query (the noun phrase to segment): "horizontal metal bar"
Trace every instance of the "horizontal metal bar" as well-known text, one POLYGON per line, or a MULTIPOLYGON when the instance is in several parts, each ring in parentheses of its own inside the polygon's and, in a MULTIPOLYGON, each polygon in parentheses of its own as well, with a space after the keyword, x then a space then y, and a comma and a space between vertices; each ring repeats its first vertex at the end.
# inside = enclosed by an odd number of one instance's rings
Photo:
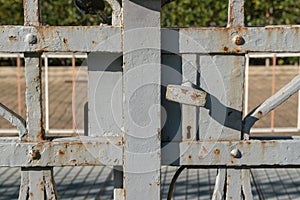
POLYGON ((50 58, 74 58, 72 57, 77 58, 87 58, 87 54, 85 53, 45 53, 40 57, 45 58, 45 57, 50 58))
POLYGON ((279 57, 300 57, 300 53, 250 53, 247 55, 251 58, 273 58, 274 56, 279 57))
MULTIPOLYGON (((87 54, 85 53, 69 53, 63 52, 65 53, 44 53, 40 56, 43 58, 47 57, 48 58, 79 58, 87 58, 87 54)), ((24 54, 22 53, 0 53, 0 58, 18 58, 16 57, 24 58, 24 54)))
POLYGON ((68 26, 70 27, 62 26, 0 26, 1 39, 0 46, 0 52, 78 52, 93 52, 97 51, 110 52, 121 52, 121 28, 106 26, 68 26))
POLYGON ((300 144, 300 140, 249 140, 247 141, 221 141, 199 142, 182 142, 180 145, 180 165, 192 165, 215 166, 259 166, 267 166, 282 167, 287 166, 300 165, 300 158, 299 154, 300 144))
MULTIPOLYGON (((162 161, 163 165, 186 165, 209 166, 248 166, 257 167, 261 166, 280 167, 291 166, 295 165, 300 166, 300 158, 299 154, 300 144, 300 140, 296 138, 295 140, 259 140, 237 141, 209 141, 203 142, 199 141, 175 143, 164 143, 162 149, 162 161), (240 154, 238 157, 236 152, 240 154)), ((0 138, 0 151, 1 153, 0 166, 22 167, 41 166, 71 166, 108 165, 113 166, 122 165, 122 142, 121 137, 72 137, 50 141, 38 142, 21 142, 16 138, 0 138)))
POLYGON ((0 166, 20 166, 24 167, 37 166, 56 166, 99 165, 122 165, 122 142, 121 137, 71 137, 67 138, 56 139, 52 141, 32 142, 21 142, 16 138, 0 138, 0 151, 1 153, 0 166))
POLYGON ((0 51, 0 58, 16 58, 21 57, 19 58, 24 58, 24 54, 22 53, 1 53, 0 51))
POLYGON ((19 133, 17 129, 0 129, 0 134, 6 133, 11 134, 18 134, 19 133))
MULTIPOLYGON (((70 129, 50 129, 46 132, 52 134, 84 134, 84 130, 82 129, 74 129, 76 130, 70 129)), ((16 135, 18 132, 18 130, 16 129, 0 129, 0 134, 4 133, 13 134, 15 133, 16 135)))
POLYGON ((280 133, 293 133, 300 132, 300 129, 292 127, 276 127, 274 128, 252 128, 250 132, 253 133, 273 133, 271 132, 280 133))
MULTIPOLYGON (((169 29, 162 29, 162 50, 174 53, 237 53, 260 52, 300 52, 300 26, 272 26, 268 27, 231 27, 227 28, 223 27, 217 28, 191 28, 169 29)), ((121 27, 101 26, 40 26, 36 27, 22 26, 0 26, 1 37, 0 44, 0 52, 95 52, 99 51, 108 52, 122 52, 121 39, 121 27), (37 37, 37 43, 33 44, 28 38, 33 35, 37 37)))
POLYGON ((237 27, 227 28, 223 27, 213 28, 212 27, 206 28, 192 28, 170 29, 162 29, 162 49, 170 52, 179 53, 235 53, 262 52, 300 52, 300 30, 300 26, 294 25, 296 26, 279 26, 257 27, 237 27), (178 43, 174 42, 178 40, 178 43))
POLYGON ((82 129, 74 129, 76 130, 70 129, 49 129, 47 133, 54 134, 67 134, 71 133, 82 134, 84 133, 84 130, 82 129))

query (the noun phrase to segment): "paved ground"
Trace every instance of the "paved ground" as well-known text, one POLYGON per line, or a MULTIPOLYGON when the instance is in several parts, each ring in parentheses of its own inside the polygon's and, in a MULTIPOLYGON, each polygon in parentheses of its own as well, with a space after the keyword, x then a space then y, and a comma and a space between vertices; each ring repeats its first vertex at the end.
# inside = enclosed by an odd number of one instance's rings
MULTIPOLYGON (((78 108, 83 107, 81 102, 86 102, 86 78, 87 74, 85 68, 80 68, 76 78, 75 94, 72 98, 72 69, 71 68, 50 68, 49 72, 50 120, 50 127, 57 129, 72 129, 73 124, 72 119, 72 100, 76 100, 75 106, 78 110, 75 112, 77 128, 83 128, 82 122, 83 110, 78 108)), ((113 185, 111 169, 108 167, 66 167, 64 168, 55 168, 55 180, 57 184, 59 199, 110 199, 113 185)), ((252 172, 252 189, 256 199, 300 199, 300 169, 254 169, 252 172)), ((212 193, 216 174, 216 170, 210 169, 188 169, 182 173, 177 182, 175 192, 175 199, 209 199, 212 193)), ((250 69, 250 89, 249 93, 250 99, 249 108, 253 108, 265 99, 271 95, 271 68, 266 68, 259 67, 250 69)), ((0 68, 0 101, 18 113, 16 77, 16 68, 0 68)), ((20 177, 19 168, 8 168, 0 167, 0 200, 13 199, 17 199, 18 194, 20 177)), ((296 127, 298 99, 296 94, 289 101, 276 110, 275 126, 282 127, 296 127)), ((277 68, 276 85, 276 89, 278 89, 294 77, 299 72, 296 67, 288 68, 277 68)), ((176 170, 176 167, 162 167, 162 198, 166 199, 169 184, 176 170)), ((256 127, 270 127, 270 116, 258 123, 256 127)), ((21 115, 25 118, 24 95, 22 95, 21 103, 22 107, 22 111, 21 115)), ((0 119, 0 128, 10 128, 9 124, 0 119)), ((25 86, 23 72, 21 78, 22 94, 24 94, 25 86)))
MULTIPOLYGON (((64 167, 54 169, 55 175, 55 180, 57 185, 58 199, 67 200, 73 199, 78 200, 94 199, 103 200, 112 199, 112 191, 113 187, 112 172, 109 167, 64 167)), ((300 199, 300 169, 252 169, 252 191, 255 200, 295 200, 300 199)), ((174 193, 174 200, 206 200, 211 199, 215 181, 216 169, 185 169, 177 180, 174 193)), ((20 177, 19 168, 6 168, 0 167, 0 200, 18 199, 18 194, 20 177)), ((162 199, 166 199, 171 180, 177 168, 168 166, 162 168, 162 199)))

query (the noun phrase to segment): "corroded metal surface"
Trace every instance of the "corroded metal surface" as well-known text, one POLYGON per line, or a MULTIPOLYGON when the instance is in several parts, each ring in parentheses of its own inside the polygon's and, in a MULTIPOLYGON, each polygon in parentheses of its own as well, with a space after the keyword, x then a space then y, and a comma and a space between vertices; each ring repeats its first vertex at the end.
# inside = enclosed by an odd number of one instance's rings
POLYGON ((157 200, 161 199, 160 169, 161 163, 161 109, 160 105, 161 97, 161 43, 160 20, 160 14, 161 4, 160 0, 147 1, 139 0, 134 1, 128 0, 123 0, 123 62, 123 115, 124 149, 123 161, 125 200, 138 199, 148 199, 157 200))
MULTIPOLYGON (((300 143, 299 140, 291 140, 259 140, 237 141, 229 141, 207 142, 182 142, 180 145, 180 165, 192 165, 215 166, 250 166, 254 167, 265 166, 269 166, 284 167, 288 165, 293 166, 299 166, 300 164, 299 151, 298 151, 300 143), (235 157, 230 153, 234 149, 238 149, 241 153, 241 157, 235 157)), ((163 158, 165 155, 163 151, 163 158)))
POLYGON ((26 88, 26 97, 27 119, 27 124, 28 134, 26 140, 29 141, 36 141, 43 140, 44 136, 43 122, 42 103, 42 90, 41 69, 40 62, 41 64, 40 55, 41 54, 27 53, 23 56, 25 56, 25 66, 26 88))
POLYGON ((38 167, 59 166, 79 166, 86 165, 84 166, 93 165, 122 165, 122 142, 120 137, 107 137, 103 138, 83 137, 71 137, 73 138, 57 139, 52 141, 32 142, 21 142, 16 139, 10 138, 5 138, 0 140, 0 149, 3 154, 3 158, 0 162, 0 166, 38 167))
POLYGON ((183 104, 201 107, 205 106, 206 100, 206 92, 195 89, 191 87, 174 85, 168 85, 167 89, 166 98, 171 101, 177 102, 183 104))
POLYGON ((72 26, 68 27, 58 26, 0 26, 1 39, 3 38, 0 43, 0 51, 5 52, 75 52, 113 52, 121 52, 121 28, 117 27, 103 26, 92 27, 86 26, 72 26), (29 37, 36 37, 37 43, 33 44, 29 44, 29 37))
MULTIPOLYGON (((236 54, 243 54, 249 52, 300 52, 300 44, 296 41, 300 41, 300 26, 280 26, 258 27, 250 27, 206 28, 198 28, 162 29, 162 49, 175 53, 213 53, 236 54), (243 38, 244 43, 239 45, 233 40, 238 36, 243 38), (174 40, 179 40, 175 44, 174 40)), ((0 42, 0 52, 41 52, 45 51, 54 52, 70 52, 74 51, 89 52, 114 52, 118 53, 122 52, 121 39, 121 27, 99 26, 87 26, 65 27, 51 26, 47 27, 43 26, 0 26, 1 37, 3 38, 0 42), (26 40, 26 35, 30 33, 36 35, 38 43, 30 46, 26 40), (79 37, 81 42, 78 42, 79 37)))

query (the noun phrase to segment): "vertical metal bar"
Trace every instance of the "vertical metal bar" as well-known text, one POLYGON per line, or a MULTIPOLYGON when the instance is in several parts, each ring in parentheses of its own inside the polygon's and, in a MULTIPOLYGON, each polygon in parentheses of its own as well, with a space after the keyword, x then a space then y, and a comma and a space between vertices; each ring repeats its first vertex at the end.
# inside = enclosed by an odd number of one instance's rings
POLYGON ((44 58, 45 72, 45 83, 44 81, 45 85, 45 133, 48 133, 49 131, 49 83, 48 66, 48 55, 46 54, 44 54, 44 58))
POLYGON ((76 71, 75 56, 73 53, 72 58, 72 106, 73 104, 72 109, 72 129, 75 134, 76 131, 76 97, 75 99, 76 95, 75 87, 76 71))
POLYGON ((27 26, 39 26, 40 24, 40 1, 38 0, 24 0, 24 25, 27 26))
MULTIPOLYGON (((41 55, 38 53, 24 53, 25 60, 25 64, 26 90, 26 98, 27 116, 28 140, 31 141, 35 141, 42 140, 44 136, 42 116, 42 99, 41 84, 42 86, 41 77, 40 59, 41 55)), ((40 26, 40 9, 39 0, 24 0, 24 26, 40 26)), ((33 34, 29 34, 25 37, 27 37, 27 41, 30 45, 34 45, 38 42, 37 40, 37 36, 33 34)))
POLYGON ((46 190, 47 199, 53 199, 53 200, 57 199, 57 194, 56 187, 54 179, 53 167, 48 168, 47 170, 43 170, 44 182, 46 190))
POLYGON ((227 27, 240 26, 244 27, 244 0, 229 0, 228 14, 228 18, 227 27))
POLYGON ((29 186, 28 188, 29 182, 29 172, 24 169, 26 168, 21 168, 21 182, 19 191, 19 195, 18 200, 28 200, 27 196, 29 193, 29 186))
POLYGON ((42 111, 42 89, 40 61, 40 54, 34 53, 25 53, 25 64, 26 90, 26 97, 27 117, 28 139, 28 141, 38 141, 43 140, 44 136, 43 124, 42 111))
POLYGON ((241 172, 241 170, 239 169, 227 169, 227 173, 226 175, 227 179, 226 188, 226 200, 241 199, 242 195, 241 191, 242 187, 241 172))
POLYGON ((244 103, 244 111, 243 116, 245 117, 248 113, 249 96, 249 63, 250 61, 249 54, 246 54, 245 57, 246 57, 245 72, 245 86, 244 103))
MULTIPOLYGON (((300 129, 300 90, 298 93, 298 111, 297 124, 297 128, 299 132, 300 129)), ((299 75, 300 73, 300 65, 298 66, 299 70, 299 75)))
POLYGON ((160 184, 161 150, 160 151, 161 141, 161 137, 160 133, 161 125, 160 119, 161 119, 160 107, 161 93, 160 89, 161 85, 161 45, 160 14, 161 4, 160 0, 145 1, 143 0, 123 0, 123 64, 123 83, 124 143, 124 161, 123 165, 124 175, 124 179, 125 199, 129 200, 134 199, 147 199, 156 200, 160 199, 160 184))
MULTIPOLYGON (((277 61, 276 56, 276 54, 274 54, 273 57, 272 73, 272 97, 275 93, 276 89, 275 83, 276 85, 276 59, 277 61)), ((274 126, 275 112, 273 109, 271 112, 271 124, 270 128, 272 129, 273 132, 274 126)))
POLYGON ((242 188, 243 194, 246 200, 254 199, 253 198, 253 196, 251 188, 250 171, 250 169, 243 169, 242 172, 242 188))
POLYGON ((215 184, 213 193, 212 198, 212 200, 218 200, 223 199, 224 195, 224 186, 226 183, 226 169, 224 168, 219 168, 218 171, 218 175, 217 173, 215 184))
POLYGON ((22 113, 22 109, 21 94, 21 67, 20 54, 18 54, 17 59, 17 89, 18 95, 17 93, 18 97, 18 114, 21 115, 22 113))
MULTIPOLYGON (((182 140, 195 140, 198 128, 198 117, 199 110, 197 107, 193 106, 185 105, 184 104, 181 106, 182 110, 182 140)), ((197 62, 197 55, 185 54, 183 55, 182 56, 182 77, 183 75, 182 85, 190 87, 192 87, 191 83, 192 84, 197 85, 197 73, 198 73, 196 60, 197 62)))
MULTIPOLYGON (((221 191, 223 186, 224 189, 223 194, 225 195, 225 199, 242 199, 242 188, 244 184, 247 189, 248 182, 246 183, 241 180, 242 175, 249 176, 249 174, 245 173, 240 169, 226 169, 226 175, 224 175, 224 172, 219 174, 217 178, 217 183, 219 179, 223 181, 226 176, 224 184, 218 185, 215 186, 214 196, 213 199, 223 199, 221 191)), ((229 0, 228 13, 228 22, 227 27, 244 27, 244 0, 229 0)), ((246 56, 246 74, 235 74, 240 77, 240 81, 245 82, 242 76, 246 75, 248 79, 249 58, 250 57, 246 56)), ((242 59, 236 56, 234 63, 234 67, 237 68, 243 62, 245 62, 245 58, 242 59)), ((238 87, 239 83, 237 82, 234 83, 232 79, 230 83, 236 85, 233 87, 238 87)), ((243 42, 237 42, 235 38, 235 45, 243 45, 243 42)), ((246 85, 247 94, 243 97, 248 98, 248 85, 246 85)), ((233 97, 234 93, 230 92, 228 97, 231 98, 233 97)), ((243 38, 237 31, 237 35, 234 37, 243 38)), ((252 197, 248 194, 252 192, 247 190, 246 195, 252 197)), ((246 108, 247 105, 246 98, 244 103, 246 108)), ((224 135, 229 139, 234 139, 233 137, 229 138, 229 136, 224 135)), ((222 172, 223 169, 218 169, 219 172, 222 172)), ((236 134, 236 139, 240 139, 236 134)), ((246 177, 245 180, 251 180, 246 177)), ((223 60, 225 61, 226 59, 224 56, 223 60)), ((236 97, 235 101, 239 99, 236 97)), ((223 79, 225 76, 223 73, 223 79)), ((246 110, 248 113, 247 109, 246 110)))
POLYGON ((44 188, 45 188, 44 184, 44 180, 43 171, 41 170, 33 170, 29 172, 29 199, 32 200, 39 200, 37 199, 43 200, 44 198, 44 188))
MULTIPOLYGON (((43 127, 42 97, 41 64, 41 53, 24 53, 25 63, 26 92, 27 125, 28 133, 27 141, 42 141, 45 135, 43 127)), ((53 173, 51 166, 50 168, 21 168, 21 184, 20 188, 19 199, 25 199, 29 198, 30 200, 49 199, 56 199, 55 183, 47 180, 52 179, 53 173)), ((24 26, 40 26, 40 8, 38 0, 24 0, 24 26)), ((25 36, 29 46, 30 45, 35 45, 39 42, 37 36, 33 32, 25 36)))

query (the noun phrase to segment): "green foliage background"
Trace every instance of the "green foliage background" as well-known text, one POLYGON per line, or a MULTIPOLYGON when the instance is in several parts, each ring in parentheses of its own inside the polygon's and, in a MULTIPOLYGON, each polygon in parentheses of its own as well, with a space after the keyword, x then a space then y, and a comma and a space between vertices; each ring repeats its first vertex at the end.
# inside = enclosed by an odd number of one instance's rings
MULTIPOLYGON (((228 0, 176 0, 162 7, 161 23, 163 27, 191 27, 226 26, 227 20, 227 12, 228 0)), ((246 26, 256 26, 300 24, 300 0, 286 0, 282 1, 278 0, 245 0, 245 20, 246 26)), ((81 14, 74 6, 74 0, 40 0, 42 17, 42 24, 51 26, 96 25, 100 24, 99 18, 97 16, 85 15, 81 14)), ((0 25, 22 25, 24 20, 23 13, 23 0, 0 0, 0 25)), ((110 16, 111 10, 107 4, 105 12, 110 16)), ((296 60, 288 59, 283 62, 286 63, 292 63, 296 60)))
MULTIPOLYGON (((224 0, 176 0, 163 7, 162 12, 162 26, 173 27, 183 27, 190 26, 194 27, 201 26, 226 26, 227 7, 228 1, 224 0)), ((278 0, 245 0, 245 17, 247 26, 257 26, 285 24, 300 24, 300 18, 298 17, 300 9, 300 0, 286 0, 282 1, 278 0)), ((100 23, 98 17, 87 15, 83 15, 75 8, 73 0, 51 0, 53 1, 40 0, 42 8, 42 19, 43 25, 97 25, 100 23)), ((1 25, 23 25, 23 0, 0 0, 0 13, 1 25)), ((108 15, 111 11, 108 5, 106 11, 108 15)))

